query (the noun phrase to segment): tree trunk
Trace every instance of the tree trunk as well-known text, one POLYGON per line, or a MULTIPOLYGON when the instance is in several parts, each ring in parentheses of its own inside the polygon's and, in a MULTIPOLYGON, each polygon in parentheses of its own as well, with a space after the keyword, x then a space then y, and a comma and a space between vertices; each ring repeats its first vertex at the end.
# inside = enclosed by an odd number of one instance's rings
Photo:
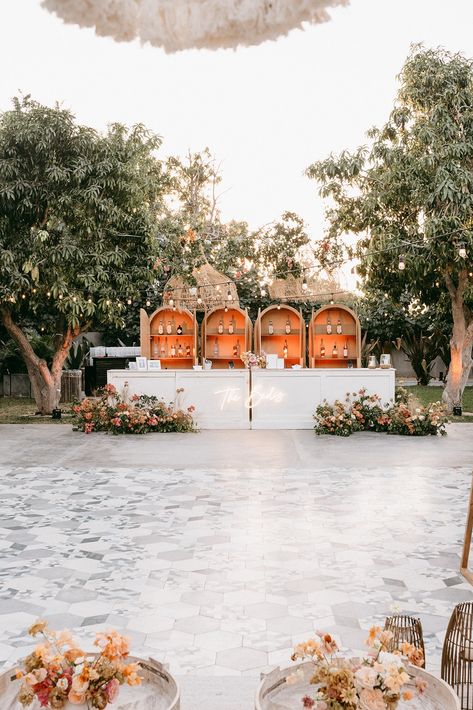
POLYGON ((0 314, 2 322, 10 336, 17 344, 26 365, 32 387, 33 395, 37 405, 39 414, 51 414, 52 410, 58 406, 60 399, 62 368, 74 338, 78 333, 74 332, 69 328, 61 337, 53 357, 51 369, 49 369, 46 361, 37 356, 27 338, 19 326, 15 323, 9 310, 2 308, 0 314))
POLYGON ((466 317, 463 297, 466 280, 466 272, 460 272, 457 288, 453 283, 451 277, 447 274, 446 281, 452 304, 453 328, 450 343, 451 360, 446 381, 446 385, 443 394, 443 400, 451 411, 454 406, 461 406, 463 393, 470 371, 472 363, 473 327, 473 321, 468 323, 466 317))

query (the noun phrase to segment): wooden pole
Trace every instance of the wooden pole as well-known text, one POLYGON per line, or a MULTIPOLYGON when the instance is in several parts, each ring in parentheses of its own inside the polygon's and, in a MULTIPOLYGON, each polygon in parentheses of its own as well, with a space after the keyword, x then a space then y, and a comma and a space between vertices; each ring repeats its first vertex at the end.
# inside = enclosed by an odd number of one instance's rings
POLYGON ((470 494, 468 511, 465 532, 462 555, 461 568, 460 570, 462 575, 466 578, 469 583, 473 585, 473 572, 468 567, 473 527, 473 474, 472 477, 472 482, 470 490, 470 494))

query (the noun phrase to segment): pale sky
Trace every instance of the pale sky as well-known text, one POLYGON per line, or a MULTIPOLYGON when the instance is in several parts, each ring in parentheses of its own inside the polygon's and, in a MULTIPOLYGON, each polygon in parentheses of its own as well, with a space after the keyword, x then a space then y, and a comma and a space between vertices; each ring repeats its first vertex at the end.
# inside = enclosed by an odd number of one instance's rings
POLYGON ((315 239, 323 233, 323 207, 314 184, 302 174, 308 164, 329 154, 364 142, 366 129, 385 120, 392 104, 396 87, 395 79, 413 42, 422 42, 473 56, 473 0, 352 0, 349 7, 332 10, 332 22, 294 31, 288 37, 251 48, 216 51, 187 51, 169 56, 159 49, 134 43, 116 43, 111 39, 96 36, 92 30, 64 24, 60 19, 41 8, 39 0, 0 0, 0 110, 9 109, 11 97, 21 91, 48 105, 58 100, 73 111, 79 121, 102 130, 108 122, 143 123, 164 137, 162 156, 209 147, 222 164, 224 193, 220 204, 224 218, 246 219, 253 228, 273 220, 286 210, 296 211, 305 219, 315 239))

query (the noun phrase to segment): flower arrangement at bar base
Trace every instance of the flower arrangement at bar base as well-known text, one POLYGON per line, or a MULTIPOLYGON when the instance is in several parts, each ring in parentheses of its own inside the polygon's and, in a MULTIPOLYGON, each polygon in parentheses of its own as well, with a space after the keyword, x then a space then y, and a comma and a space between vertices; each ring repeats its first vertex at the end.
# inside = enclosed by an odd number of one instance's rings
POLYGON ((176 402, 168 404, 154 396, 140 395, 134 395, 129 399, 125 395, 120 395, 115 387, 109 384, 98 390, 98 398, 86 398, 81 402, 73 405, 73 429, 88 433, 99 431, 106 431, 116 434, 142 434, 150 432, 191 432, 196 430, 193 418, 195 407, 191 405, 185 411, 178 406, 178 399, 183 389, 177 390, 176 402))
POLYGON ((252 369, 255 368, 266 368, 266 354, 258 355, 250 351, 241 353, 240 357, 244 364, 246 368, 252 369))
MULTIPOLYGON (((403 644, 397 653, 389 653, 385 650, 392 638, 392 633, 377 627, 371 627, 366 644, 373 650, 363 659, 347 658, 338 655, 338 645, 328 633, 318 632, 317 637, 295 647, 292 660, 308 660, 313 662, 314 668, 310 683, 317 686, 314 697, 306 695, 301 699, 302 707, 317 710, 395 710, 401 698, 406 702, 414 697, 414 692, 406 687, 411 678, 405 669, 403 657, 413 663, 422 664, 421 652, 409 644, 403 644)), ((298 683, 304 676, 300 668, 286 678, 286 683, 290 685, 298 683)), ((424 692, 426 687, 425 681, 416 678, 415 684, 416 692, 420 694, 424 692)))
POLYGON ((98 648, 98 653, 90 656, 80 649, 68 631, 56 632, 49 629, 45 621, 38 621, 29 630, 30 636, 42 635, 42 641, 23 661, 23 668, 16 673, 12 680, 22 679, 22 683, 18 696, 18 702, 24 707, 28 707, 36 698, 43 708, 64 708, 68 703, 89 708, 103 709, 116 700, 121 686, 125 684, 132 686, 141 684, 137 663, 126 663, 129 652, 128 639, 114 631, 96 634, 94 645, 98 648))

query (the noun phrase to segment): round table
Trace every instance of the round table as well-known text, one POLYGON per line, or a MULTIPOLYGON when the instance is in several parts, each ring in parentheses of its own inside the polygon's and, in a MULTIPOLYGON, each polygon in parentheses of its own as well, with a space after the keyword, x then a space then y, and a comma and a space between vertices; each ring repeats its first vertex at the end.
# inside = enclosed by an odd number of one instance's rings
MULTIPOLYGON (((255 710, 291 710, 302 707, 301 700, 304 695, 312 696, 314 692, 314 686, 309 682, 313 672, 313 665, 310 661, 284 669, 277 668, 268 674, 263 674, 260 686, 257 691, 255 703, 255 710), (304 680, 295 685, 286 685, 286 677, 293 673, 296 668, 301 668, 304 672, 304 680)), ((462 710, 459 699, 450 686, 440 679, 422 669, 407 665, 406 668, 412 678, 418 676, 427 682, 427 688, 423 695, 414 697, 411 701, 406 702, 400 701, 397 710, 462 710)))
MULTIPOLYGON (((117 700, 109 708, 115 710, 180 710, 179 691, 176 681, 162 665, 152 659, 148 661, 130 657, 129 662, 137 662, 140 666, 140 675, 143 679, 141 686, 121 686, 117 700)), ((17 699, 18 691, 22 681, 12 680, 16 669, 12 668, 0 675, 0 704, 1 710, 20 710, 21 706, 17 699)), ((86 706, 80 706, 67 703, 62 710, 85 710, 86 706)), ((36 700, 29 706, 29 710, 40 710, 40 703, 36 700)))

